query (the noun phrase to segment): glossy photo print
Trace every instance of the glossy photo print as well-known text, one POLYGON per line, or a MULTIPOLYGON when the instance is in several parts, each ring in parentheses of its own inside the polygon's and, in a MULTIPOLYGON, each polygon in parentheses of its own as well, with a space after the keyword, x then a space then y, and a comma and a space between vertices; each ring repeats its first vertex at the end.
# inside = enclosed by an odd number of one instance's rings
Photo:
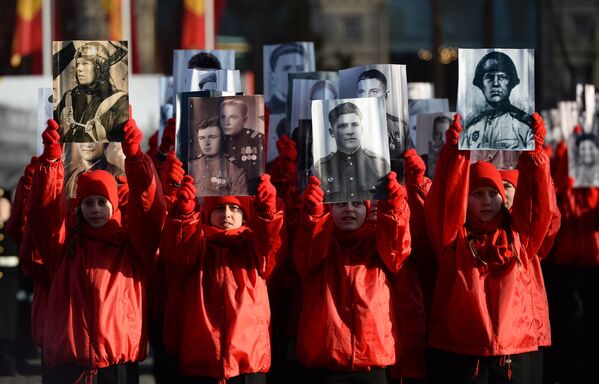
POLYGON ((389 147, 383 98, 370 97, 333 100, 316 100, 312 102, 312 129, 314 173, 320 180, 325 202, 336 202, 370 200, 378 200, 385 197, 386 176, 390 169, 389 147))
POLYGON ((197 196, 242 195, 252 195, 256 193, 256 188, 265 169, 264 156, 264 106, 262 96, 236 96, 232 97, 189 97, 188 101, 189 141, 188 173, 194 178, 197 196))
POLYGON ((439 154, 442 147, 445 142, 445 133, 453 121, 454 113, 445 112, 443 113, 425 113, 417 115, 417 132, 416 151, 422 158, 426 165, 426 173, 429 178, 433 178, 436 165, 439 154))
POLYGON ((457 109, 463 120, 463 130, 460 136, 459 148, 467 150, 534 150, 534 138, 530 125, 535 102, 534 87, 534 49, 460 49, 458 65, 459 71, 457 109))
POLYGON ((123 126, 129 118, 129 101, 128 46, 127 41, 53 41, 53 72, 54 76, 53 91, 59 101, 54 111, 54 119, 59 123, 62 142, 119 142, 123 140, 123 126))

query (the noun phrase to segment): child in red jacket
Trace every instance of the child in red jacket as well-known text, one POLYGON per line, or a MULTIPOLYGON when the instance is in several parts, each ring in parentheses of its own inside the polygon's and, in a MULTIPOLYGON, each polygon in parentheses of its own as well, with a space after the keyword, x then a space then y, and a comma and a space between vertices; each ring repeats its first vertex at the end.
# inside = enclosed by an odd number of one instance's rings
POLYGON ((550 176, 549 161, 542 147, 545 131, 543 121, 536 112, 533 116, 532 130, 535 136, 535 151, 520 154, 518 165, 520 176, 511 214, 504 206, 505 194, 501 176, 491 163, 480 162, 470 165, 469 152, 457 149, 461 126, 458 115, 447 132, 447 140, 441 151, 432 187, 425 203, 425 211, 429 236, 436 253, 437 274, 431 316, 428 345, 432 348, 429 380, 434 383, 505 383, 511 379, 517 382, 532 383, 531 353, 538 350, 538 326, 533 304, 530 271, 538 263, 537 252, 546 235, 554 208, 554 192, 550 176))
POLYGON ((398 272, 410 251, 409 213, 405 188, 397 182, 395 172, 388 174, 388 199, 378 201, 376 225, 367 220, 369 202, 349 202, 332 204, 330 212, 326 213, 322 202, 324 195, 317 177, 311 176, 303 197, 303 209, 298 220, 294 242, 293 255, 303 288, 303 301, 298 333, 298 356, 303 365, 308 367, 306 383, 387 383, 386 367, 395 364, 397 331, 394 309, 391 303, 392 289, 389 274, 398 272))
POLYGON ((57 122, 50 120, 43 134, 44 150, 34 177, 28 209, 27 220, 44 265, 49 272, 51 279, 43 342, 44 360, 53 371, 52 377, 55 383, 80 383, 93 379, 98 383, 138 383, 137 362, 145 359, 147 342, 144 315, 146 305, 144 287, 158 244, 159 235, 165 216, 165 208, 157 176, 150 158, 142 153, 139 146, 142 136, 133 119, 124 126, 125 140, 122 144, 126 160, 126 172, 130 188, 128 226, 122 226, 116 179, 106 171, 92 171, 81 174, 78 180, 75 207, 74 226, 68 228, 66 201, 64 193, 64 168, 60 159, 62 150, 57 122))
POLYGON ((190 176, 185 176, 177 192, 177 198, 170 210, 161 239, 161 252, 166 258, 167 265, 179 278, 183 288, 185 308, 178 309, 182 312, 181 337, 179 341, 179 363, 184 383, 266 383, 265 373, 271 365, 270 312, 266 282, 276 265, 283 245, 283 211, 277 206, 276 191, 267 175, 262 175, 256 198, 231 196, 205 197, 203 210, 196 209, 194 181, 190 176))

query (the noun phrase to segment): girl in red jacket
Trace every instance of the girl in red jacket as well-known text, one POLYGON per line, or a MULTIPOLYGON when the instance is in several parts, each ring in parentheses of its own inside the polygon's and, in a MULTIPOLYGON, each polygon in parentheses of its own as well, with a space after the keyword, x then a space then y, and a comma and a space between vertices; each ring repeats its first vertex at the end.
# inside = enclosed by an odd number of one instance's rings
POLYGON ((397 325, 391 303, 392 289, 388 274, 397 273, 410 252, 409 212, 405 188, 397 182, 395 172, 388 174, 388 200, 378 201, 376 225, 367 220, 369 202, 352 202, 332 204, 330 212, 326 213, 322 202, 324 194, 316 177, 311 176, 303 197, 303 209, 298 220, 293 255, 303 288, 303 300, 299 325, 297 350, 300 361, 308 368, 306 383, 387 383, 386 367, 394 364, 396 359, 395 348, 397 325))
POLYGON ((105 171, 84 172, 78 179, 73 226, 68 227, 66 201, 64 194, 64 168, 60 159, 62 150, 57 122, 50 120, 43 134, 44 150, 34 177, 27 215, 29 225, 41 257, 51 279, 43 342, 44 360, 53 371, 52 377, 55 383, 77 383, 92 380, 98 383, 138 383, 137 362, 145 358, 147 345, 145 324, 143 318, 145 303, 144 285, 158 245, 159 234, 165 217, 165 208, 155 171, 150 158, 142 153, 139 146, 142 136, 133 119, 124 126, 125 140, 122 145, 126 160, 126 172, 130 188, 128 226, 122 226, 116 179, 105 171))
POLYGON ((425 203, 428 233, 436 254, 437 274, 431 316, 428 345, 432 348, 429 380, 434 383, 505 383, 511 379, 515 382, 532 383, 531 352, 537 352, 539 325, 535 316, 530 269, 538 265, 537 252, 546 235, 554 208, 554 193, 550 176, 549 161, 542 147, 545 131, 542 120, 536 112, 533 116, 532 128, 535 138, 535 151, 520 154, 518 166, 520 175, 511 213, 504 206, 505 196, 501 176, 491 163, 480 162, 470 165, 469 152, 459 151, 457 147, 461 126, 458 115, 447 132, 447 140, 441 151, 432 187, 425 203))
POLYGON ((205 197, 203 210, 196 209, 194 181, 190 176, 185 176, 177 192, 177 198, 170 210, 161 239, 161 253, 166 259, 168 267, 178 276, 183 288, 185 308, 178 309, 182 312, 181 337, 179 341, 179 363, 184 383, 266 383, 265 373, 269 370, 271 361, 270 326, 270 312, 266 281, 277 264, 283 242, 283 211, 277 206, 276 193, 268 175, 263 175, 256 198, 231 196, 205 197))

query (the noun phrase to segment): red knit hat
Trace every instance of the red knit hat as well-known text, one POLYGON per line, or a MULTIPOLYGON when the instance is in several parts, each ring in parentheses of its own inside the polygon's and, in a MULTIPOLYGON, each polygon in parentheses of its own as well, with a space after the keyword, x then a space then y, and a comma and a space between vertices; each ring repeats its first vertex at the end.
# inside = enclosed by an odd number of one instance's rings
POLYGON ((251 198, 248 196, 209 196, 204 198, 204 211, 208 220, 211 213, 217 206, 225 204, 234 204, 240 207, 244 215, 244 219, 249 219, 249 214, 250 202, 251 198))
POLYGON ((503 181, 506 181, 510 183, 515 187, 513 188, 517 188, 518 180, 518 175, 519 173, 517 169, 512 169, 510 170, 499 170, 499 172, 503 181))
POLYGON ((498 191, 504 201, 505 201, 505 193, 501 176, 495 166, 488 162, 480 161, 470 165, 470 174, 469 191, 471 192, 482 187, 489 187, 498 191))
POLYGON ((106 197, 110 202, 112 204, 113 212, 118 209, 118 201, 117 182, 113 175, 106 171, 102 170, 95 170, 82 173, 78 176, 77 184, 76 199, 75 206, 79 207, 83 199, 94 194, 100 195, 106 197))

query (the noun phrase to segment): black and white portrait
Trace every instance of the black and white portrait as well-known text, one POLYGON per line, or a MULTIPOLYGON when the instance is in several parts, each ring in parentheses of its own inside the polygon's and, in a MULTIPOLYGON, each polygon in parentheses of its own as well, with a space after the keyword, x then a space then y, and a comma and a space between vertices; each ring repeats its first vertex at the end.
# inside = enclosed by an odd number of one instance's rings
POLYGON ((434 171, 441 148, 445 142, 445 133, 453 121, 454 113, 444 112, 446 113, 426 113, 417 115, 417 136, 416 149, 418 153, 424 160, 427 168, 427 176, 431 179, 434 175, 434 171))
POLYGON ((340 81, 340 98, 353 98, 378 97, 382 99, 386 112, 385 118, 388 136, 389 149, 391 160, 401 159, 404 151, 414 146, 409 134, 408 119, 407 77, 405 65, 365 65, 339 71, 340 81))
POLYGON ((181 92, 208 90, 216 90, 216 78, 215 71, 221 69, 235 69, 235 55, 233 50, 175 50, 173 57, 173 74, 175 86, 174 90, 176 93, 181 92))
POLYGON ((570 136, 568 153, 569 157, 568 161, 569 167, 569 176, 574 177, 574 188, 587 187, 599 187, 599 143, 597 133, 581 132, 570 136))
POLYGON ((59 123, 62 142, 118 142, 123 140, 123 126, 129 118, 128 51, 127 41, 54 41, 53 46, 53 58, 54 86, 57 96, 60 100, 54 111, 54 119, 59 123))
POLYGON ((325 194, 324 202, 336 202, 370 200, 377 200, 385 197, 386 174, 390 171, 389 151, 384 102, 383 98, 372 97, 334 100, 312 101, 312 130, 314 167, 315 175, 321 180, 321 187, 325 194))
POLYGON ((562 131, 563 138, 568 141, 573 132, 578 120, 578 110, 576 101, 558 101, 559 123, 561 127, 562 131))
POLYGON ((110 143, 88 142, 83 143, 71 143, 65 144, 63 154, 64 171, 65 171, 64 185, 65 193, 68 198, 76 198, 77 181, 80 174, 87 171, 102 170, 109 172, 116 178, 125 175, 124 166, 125 157, 120 144, 115 142, 110 143))
POLYGON ((263 48, 264 66, 264 94, 266 105, 269 110, 268 150, 267 161, 273 161, 278 155, 276 147, 276 142, 282 134, 290 135, 289 130, 287 116, 288 84, 288 75, 292 73, 311 72, 315 70, 315 63, 314 46, 312 42, 295 42, 277 45, 265 45, 263 48))
POLYGON ((459 149, 473 149, 530 150, 534 149, 534 137, 530 127, 531 116, 534 111, 534 49, 459 49, 459 69, 457 109, 463 119, 463 130, 459 142, 459 149))
POLYGON ((576 89, 576 98, 578 114, 578 124, 582 127, 585 132, 591 132, 593 128, 596 108, 595 101, 595 86, 592 84, 577 84, 576 89))
POLYGON ((413 142, 416 142, 418 134, 417 129, 417 118, 419 114, 442 113, 449 112, 449 103, 448 99, 442 99, 409 99, 408 102, 409 118, 410 136, 413 142))
POLYGON ((256 189, 265 168, 264 159, 264 106, 262 96, 236 96, 232 97, 189 97, 188 115, 189 149, 188 167, 189 173, 194 179, 198 196, 236 195, 251 195, 256 193, 256 189))

